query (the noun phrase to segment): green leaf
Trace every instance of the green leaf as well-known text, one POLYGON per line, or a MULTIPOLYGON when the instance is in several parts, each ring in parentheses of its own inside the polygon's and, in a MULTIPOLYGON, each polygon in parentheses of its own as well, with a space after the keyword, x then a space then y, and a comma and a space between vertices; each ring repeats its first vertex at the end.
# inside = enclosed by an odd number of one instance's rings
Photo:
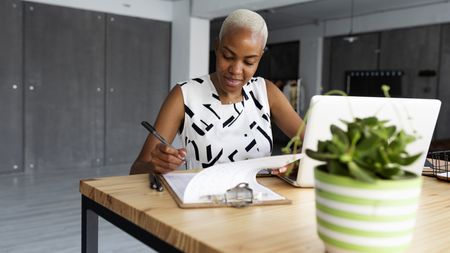
POLYGON ((331 125, 330 128, 332 135, 337 137, 337 138, 344 146, 348 147, 349 145, 349 140, 346 133, 340 128, 339 127, 335 125, 331 125))
POLYGON ((399 158, 396 162, 400 165, 406 166, 411 164, 417 160, 422 154, 423 153, 418 153, 418 154, 410 156, 399 156, 399 158))
POLYGON ((332 160, 327 163, 328 172, 332 174, 344 176, 350 176, 349 171, 348 173, 347 166, 343 164, 342 164, 335 160, 332 160))
POLYGON ((334 142, 327 142, 326 145, 326 150, 334 154, 338 155, 342 154, 346 152, 346 148, 344 146, 337 144, 334 142))
POLYGON ((356 179, 365 182, 370 183, 374 183, 375 181, 374 177, 370 173, 363 169, 359 167, 356 163, 352 162, 351 161, 348 165, 350 174, 356 179))
POLYGON ((307 149, 305 152, 310 158, 321 161, 327 161, 331 159, 337 159, 338 157, 339 156, 335 154, 325 153, 321 153, 314 151, 310 149, 307 149))
POLYGON ((356 149, 361 152, 365 152, 370 150, 373 149, 377 148, 378 145, 380 145, 379 137, 378 139, 376 136, 372 136, 368 138, 364 138, 357 144, 356 149))
POLYGON ((384 168, 377 172, 379 173, 376 173, 382 177, 382 178, 386 179, 390 179, 395 176, 402 174, 402 171, 400 166, 396 165, 391 163, 392 164, 387 164, 384 168))

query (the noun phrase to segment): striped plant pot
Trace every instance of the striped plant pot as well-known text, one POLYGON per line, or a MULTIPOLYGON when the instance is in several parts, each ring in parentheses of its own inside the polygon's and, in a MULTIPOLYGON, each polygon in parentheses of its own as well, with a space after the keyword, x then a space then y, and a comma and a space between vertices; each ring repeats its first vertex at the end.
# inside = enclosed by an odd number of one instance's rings
POLYGON ((328 174, 318 167, 315 171, 316 214, 318 234, 325 244, 327 252, 369 252, 378 253, 405 252, 412 239, 416 213, 420 196, 421 186, 421 178, 417 176, 402 180, 379 180, 374 184, 365 183, 346 177, 328 174))

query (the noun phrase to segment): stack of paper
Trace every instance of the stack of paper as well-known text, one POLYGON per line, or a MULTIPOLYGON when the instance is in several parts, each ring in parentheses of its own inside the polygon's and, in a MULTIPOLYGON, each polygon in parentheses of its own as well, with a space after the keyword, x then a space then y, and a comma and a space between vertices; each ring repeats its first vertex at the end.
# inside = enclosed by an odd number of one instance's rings
POLYGON ((227 190, 234 187, 240 183, 247 183, 255 195, 259 196, 261 201, 280 200, 286 198, 259 184, 256 179, 256 175, 260 170, 267 169, 274 169, 279 168, 298 160, 304 155, 301 154, 285 155, 266 157, 216 165, 203 170, 197 173, 170 173, 162 175, 173 191, 183 203, 207 203, 212 201, 207 196, 225 194, 227 190))

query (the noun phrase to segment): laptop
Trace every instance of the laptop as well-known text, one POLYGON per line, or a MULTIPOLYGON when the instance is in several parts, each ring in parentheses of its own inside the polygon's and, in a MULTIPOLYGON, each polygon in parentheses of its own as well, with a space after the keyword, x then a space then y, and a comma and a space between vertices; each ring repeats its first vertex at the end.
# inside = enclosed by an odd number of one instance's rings
MULTIPOLYGON (((341 120, 351 121, 355 117, 362 118, 372 116, 376 116, 383 120, 389 120, 388 125, 395 125, 399 129, 403 129, 407 134, 416 133, 417 140, 407 146, 407 151, 411 154, 416 154, 422 152, 422 156, 404 169, 420 175, 422 171, 440 109, 441 101, 434 99, 394 98, 378 97, 336 96, 327 96, 317 95, 311 98, 306 125, 305 134, 301 151, 304 154, 306 149, 317 150, 317 145, 319 140, 327 140, 331 138, 330 127, 333 124, 345 129, 345 125, 341 120)), ((293 170, 289 177, 281 175, 279 177, 296 187, 314 187, 314 168, 322 162, 314 160, 305 155, 300 161, 298 168, 293 170)))

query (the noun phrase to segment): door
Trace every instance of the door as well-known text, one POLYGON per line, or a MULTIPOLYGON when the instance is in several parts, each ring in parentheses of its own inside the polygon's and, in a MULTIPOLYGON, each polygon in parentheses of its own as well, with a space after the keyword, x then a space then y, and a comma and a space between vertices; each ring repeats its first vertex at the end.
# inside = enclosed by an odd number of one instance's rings
POLYGON ((161 105, 169 90, 170 70, 170 55, 171 27, 169 22, 151 20, 114 15, 107 15, 107 59, 106 121, 105 158, 106 164, 117 164, 121 163, 132 164, 143 144, 148 133, 139 123, 144 120, 154 123, 161 105))
POLYGON ((5 0, 0 2, 0 116, 1 120, 0 127, 0 173, 16 171, 23 171, 23 95, 22 72, 22 2, 18 0, 5 0))
POLYGON ((25 22, 25 78, 26 90, 25 94, 26 104, 25 109, 26 145, 25 162, 29 169, 40 169, 67 168, 73 166, 83 166, 102 165, 103 161, 104 63, 104 14, 89 11, 32 3, 26 3, 24 8, 25 22))

